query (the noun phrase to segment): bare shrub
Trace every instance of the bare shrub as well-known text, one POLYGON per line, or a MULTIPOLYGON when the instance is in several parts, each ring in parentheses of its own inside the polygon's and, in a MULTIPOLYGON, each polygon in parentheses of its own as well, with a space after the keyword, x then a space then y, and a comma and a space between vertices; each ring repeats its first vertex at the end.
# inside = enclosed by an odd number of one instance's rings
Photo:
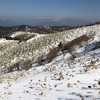
POLYGON ((57 55, 57 54, 59 51, 58 47, 54 47, 56 48, 51 49, 47 55, 46 54, 46 58, 50 60, 54 59, 57 55))
POLYGON ((27 70, 32 67, 32 60, 30 59, 25 59, 27 60, 23 60, 21 68, 27 70))
POLYGON ((87 42, 90 38, 90 36, 84 35, 81 36, 67 43, 62 43, 60 42, 58 46, 59 50, 64 51, 66 50, 71 51, 71 50, 74 46, 79 44, 84 41, 86 41, 87 42))
POLYGON ((84 41, 88 42, 87 41, 91 38, 89 37, 91 36, 83 35, 79 37, 66 44, 63 44, 63 46, 62 50, 65 51, 63 50, 67 50, 71 51, 72 47, 79 44, 84 41))
POLYGON ((19 72, 19 63, 17 62, 11 65, 7 66, 6 67, 6 68, 8 72, 12 72, 14 70, 18 70, 19 72))
POLYGON ((62 51, 63 55, 65 55, 64 52, 65 50, 69 50, 67 51, 70 52, 74 60, 76 57, 72 52, 72 50, 74 46, 79 44, 84 41, 86 41, 87 42, 90 38, 91 37, 87 35, 83 35, 79 37, 71 41, 72 42, 64 43, 60 42, 58 45, 59 52, 60 51, 62 51))
POLYGON ((9 63, 10 64, 5 64, 3 70, 2 68, 2 72, 5 72, 3 73, 7 72, 11 72, 15 70, 20 71, 18 70, 23 69, 27 70, 32 67, 32 60, 28 59, 24 60, 17 61, 16 63, 11 64, 9 63))
POLYGON ((42 61, 43 62, 46 60, 45 55, 40 55, 39 57, 38 55, 36 62, 40 64, 41 65, 43 65, 42 61))

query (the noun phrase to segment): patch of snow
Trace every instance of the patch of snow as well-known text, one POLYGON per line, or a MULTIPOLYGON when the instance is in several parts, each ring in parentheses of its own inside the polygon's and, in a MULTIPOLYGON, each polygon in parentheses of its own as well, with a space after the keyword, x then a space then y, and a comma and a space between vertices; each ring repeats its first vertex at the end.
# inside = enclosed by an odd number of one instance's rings
POLYGON ((4 38, 0 38, 0 43, 6 42, 8 41, 4 38))
POLYGON ((13 33, 10 37, 14 38, 15 37, 19 35, 28 34, 33 35, 31 34, 38 35, 38 33, 25 32, 20 31, 18 32, 13 33))

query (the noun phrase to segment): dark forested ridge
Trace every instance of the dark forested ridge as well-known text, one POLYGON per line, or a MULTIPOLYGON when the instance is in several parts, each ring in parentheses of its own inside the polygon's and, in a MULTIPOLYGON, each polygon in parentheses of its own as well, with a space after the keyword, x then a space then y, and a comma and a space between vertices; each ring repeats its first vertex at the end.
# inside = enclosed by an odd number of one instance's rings
POLYGON ((22 31, 29 32, 33 32, 41 34, 45 34, 59 32, 71 29, 74 27, 66 26, 50 26, 52 27, 48 26, 32 26, 24 25, 20 25, 20 26, 6 27, 0 26, 0 36, 3 37, 7 35, 14 33, 12 32, 22 31))

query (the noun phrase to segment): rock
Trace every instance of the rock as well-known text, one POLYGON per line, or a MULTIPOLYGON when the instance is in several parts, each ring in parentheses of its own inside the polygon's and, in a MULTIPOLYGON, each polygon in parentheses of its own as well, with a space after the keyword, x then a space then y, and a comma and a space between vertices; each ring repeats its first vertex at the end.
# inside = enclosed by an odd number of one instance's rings
POLYGON ((88 86, 88 88, 93 88, 90 86, 88 86))
POLYGON ((100 85, 100 81, 98 81, 98 85, 100 85))

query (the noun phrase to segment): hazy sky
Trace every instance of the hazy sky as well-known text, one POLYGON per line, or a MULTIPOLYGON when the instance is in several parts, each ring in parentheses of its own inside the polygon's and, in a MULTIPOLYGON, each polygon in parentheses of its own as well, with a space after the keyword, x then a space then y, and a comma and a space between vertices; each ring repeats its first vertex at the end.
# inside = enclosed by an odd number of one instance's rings
POLYGON ((99 20, 100 20, 100 0, 0 0, 0 18, 6 18, 10 19, 17 18, 21 19, 22 17, 23 19, 26 18, 43 17, 67 17, 84 19, 99 20))

